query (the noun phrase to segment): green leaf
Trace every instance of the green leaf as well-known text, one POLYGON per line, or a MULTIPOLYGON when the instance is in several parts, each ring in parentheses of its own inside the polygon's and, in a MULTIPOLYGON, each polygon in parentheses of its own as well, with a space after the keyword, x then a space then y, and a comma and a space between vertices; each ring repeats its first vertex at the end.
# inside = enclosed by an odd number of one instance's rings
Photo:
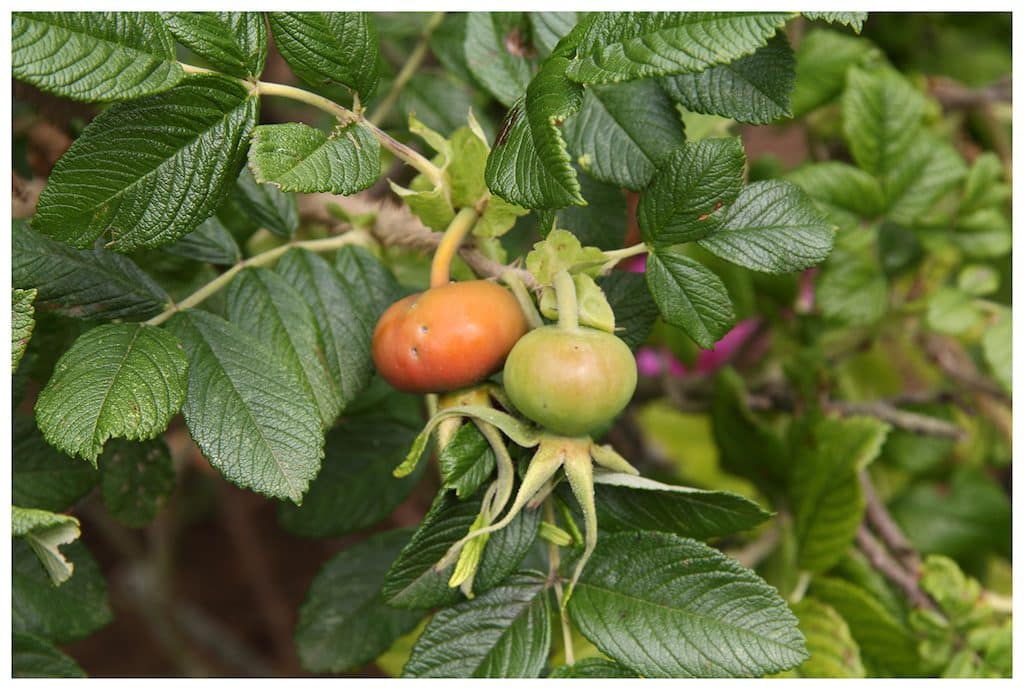
POLYGON ((553 285, 554 276, 563 269, 571 273, 590 271, 595 274, 600 273, 600 266, 606 261, 604 253, 594 247, 584 247, 573 234, 561 229, 556 229, 549 232, 545 239, 534 244, 526 259, 526 268, 543 287, 553 285))
POLYGON ((967 294, 977 297, 988 295, 997 291, 999 287, 1000 277, 999 273, 994 267, 984 264, 975 263, 964 266, 957 275, 957 288, 967 294))
POLYGON ((528 17, 532 31, 533 45, 541 56, 545 57, 553 51, 559 41, 572 30, 579 20, 581 13, 574 11, 565 11, 563 12, 529 12, 528 17))
POLYGON ((887 312, 889 299, 888 284, 877 257, 871 253, 843 248, 837 248, 823 267, 816 281, 816 303, 826 317, 847 325, 869 325, 879 320, 887 312))
POLYGON ((299 217, 297 203, 294 195, 283 192, 274 184, 259 184, 248 167, 243 167, 237 181, 235 192, 235 198, 240 208, 263 228, 281 237, 291 237, 299 226, 299 217))
POLYGON ((819 107, 839 96, 845 87, 848 68, 854 65, 862 65, 880 56, 879 50, 866 40, 825 29, 814 29, 803 35, 796 53, 797 63, 797 79, 792 95, 792 108, 794 117, 798 117, 819 107))
POLYGON ((311 485, 301 507, 284 504, 279 506, 279 519, 287 530, 304 538, 321 539, 358 531, 381 522, 408 496, 421 476, 421 471, 397 481, 391 475, 392 468, 401 460, 416 434, 416 429, 394 418, 356 417, 348 417, 328 432, 323 467, 311 485))
POLYGON ((463 423, 438 455, 438 465, 443 483, 443 488, 454 489, 459 499, 464 499, 474 494, 491 475, 496 465, 494 454, 487 440, 473 423, 463 423))
POLYGON ((366 189, 376 181, 380 174, 380 152, 378 140, 361 124, 338 125, 329 135, 319 130, 300 123, 287 123, 276 125, 261 125, 253 131, 253 141, 249 154, 249 163, 258 182, 274 184, 286 192, 328 192, 347 195, 366 189))
POLYGON ((806 164, 787 174, 785 178, 801 187, 816 204, 831 220, 842 228, 856 227, 863 219, 872 219, 882 214, 886 207, 885 197, 880 183, 871 175, 851 165, 838 161, 806 164))
POLYGON ((320 331, 313 313, 301 294, 279 275, 268 269, 257 267, 243 271, 230 282, 226 297, 228 319, 269 347, 276 359, 283 362, 296 373, 315 401, 325 428, 332 426, 341 409, 341 401, 327 366, 321 345, 320 331))
MULTIPOLYGON (((441 489, 416 532, 390 568, 384 582, 383 593, 389 604, 404 608, 429 608, 449 606, 463 600, 459 590, 447 586, 454 569, 453 565, 438 573, 434 567, 456 541, 468 533, 482 506, 483 490, 468 500, 457 500, 450 490, 441 489)), ((507 527, 492 534, 486 543, 473 584, 473 591, 479 595, 502 582, 515 571, 536 541, 541 518, 541 510, 523 510, 507 527)))
POLYGON ((242 257, 241 252, 236 241, 231 233, 216 215, 206 219, 193 231, 173 244, 167 245, 162 248, 165 252, 189 259, 221 265, 230 265, 241 261, 242 257))
POLYGON ((638 674, 613 661, 597 657, 591 657, 579 661, 572 665, 565 665, 555 668, 548 677, 561 679, 572 678, 577 679, 588 678, 592 679, 613 678, 638 678, 638 674))
POLYGON ((811 12, 802 12, 803 16, 812 21, 818 20, 833 23, 843 24, 853 29, 856 33, 860 33, 868 15, 868 12, 839 12, 813 11, 811 12))
POLYGON ((28 415, 14 414, 12 433, 12 486, 11 501, 15 505, 52 511, 64 511, 93 488, 97 481, 97 472, 89 465, 74 461, 45 442, 35 425, 35 419, 28 415))
POLYGON ((565 121, 564 129, 566 141, 581 168, 599 181, 637 191, 645 187, 666 155, 686 141, 679 114, 661 86, 654 79, 617 84, 596 86, 586 90, 580 111, 565 121))
POLYGON ((818 576, 812 580, 810 592, 815 599, 830 606, 845 620, 867 666, 879 667, 880 675, 919 676, 917 641, 910 631, 871 595, 862 588, 837 578, 818 576))
POLYGON ((720 371, 715 379, 711 405, 712 430, 722 466, 726 471, 749 479, 768 495, 776 495, 784 484, 791 465, 789 451, 777 432, 757 418, 750 409, 747 400, 747 391, 742 378, 733 368, 727 368, 720 371))
POLYGON ((337 554, 324 565, 312 583, 300 610, 295 636, 295 644, 304 669, 319 673, 337 673, 364 665, 386 651, 396 639, 416 626, 424 612, 396 609, 386 605, 380 592, 384 574, 409 536, 409 530, 392 530, 374 536, 337 554))
POLYGON ((569 61, 557 51, 547 59, 527 88, 525 97, 512 105, 503 122, 487 162, 485 177, 489 190, 508 201, 526 208, 559 208, 571 205, 582 205, 586 202, 580 195, 580 187, 558 125, 580 108, 583 100, 583 89, 565 78, 565 69, 569 61))
POLYGON ((466 122, 467 114, 474 105, 474 94, 465 83, 449 73, 436 70, 421 69, 406 84, 399 95, 397 110, 401 113, 408 113, 429 127, 445 136, 449 136, 466 122))
POLYGON ((920 217, 933 210, 936 203, 962 181, 968 171, 963 158, 951 145, 925 132, 920 132, 900 158, 888 171, 882 182, 886 197, 889 217, 895 222, 910 225, 920 217))
POLYGON ((600 182, 585 173, 577 173, 582 195, 587 202, 586 206, 571 206, 555 211, 544 212, 540 222, 544 231, 549 231, 553 226, 571 231, 584 246, 595 246, 603 250, 614 250, 623 247, 626 228, 627 209, 625 196, 621 188, 600 182))
POLYGON ((269 12, 267 16, 276 46, 296 75, 315 88, 341 84, 355 91, 365 101, 377 87, 381 65, 377 28, 371 15, 365 12, 269 12))
POLYGON ((842 100, 843 133, 854 159, 859 167, 879 177, 884 177, 899 165, 919 132, 926 103, 924 97, 901 75, 893 69, 868 70, 855 67, 848 71, 846 88, 842 100))
POLYGON ((86 674, 71 657, 65 654, 48 641, 32 635, 15 632, 12 636, 12 677, 17 678, 86 678, 86 674))
POLYGON ((522 12, 469 12, 466 17, 464 50, 467 65, 473 75, 499 102, 508 107, 523 95, 530 81, 532 71, 530 61, 524 55, 525 51, 521 45, 517 54, 512 51, 517 42, 523 44, 527 35, 522 12))
POLYGON ((648 187, 641 193, 637 208, 637 218, 644 241, 656 247, 663 247, 696 240, 708 235, 720 227, 726 214, 717 212, 735 201, 741 189, 745 159, 743 147, 738 138, 708 139, 682 145, 666 158, 648 187))
POLYGON ((12 289, 11 326, 11 336, 12 374, 16 372, 30 340, 35 326, 35 311, 33 303, 38 293, 38 289, 12 289))
POLYGON ((75 564, 74 574, 60 586, 54 586, 29 544, 17 539, 11 547, 12 569, 12 602, 11 617, 12 633, 30 634, 59 643, 65 643, 85 637, 110 623, 113 617, 108 600, 106 584, 98 565, 80 541, 65 547, 65 556, 75 564))
POLYGON ((297 289, 312 310, 320 331, 321 345, 330 373, 339 392, 343 408, 366 387, 373 372, 371 349, 372 332, 378 319, 385 309, 399 297, 399 287, 393 276, 365 249, 344 246, 337 254, 337 271, 322 257, 304 250, 291 250, 282 257, 274 270, 297 289))
POLYGON ((580 38, 577 55, 568 68, 568 76, 575 81, 590 84, 633 80, 647 77, 699 72, 714 65, 725 64, 749 54, 767 42, 792 15, 787 13, 660 12, 654 13, 613 12, 600 14, 580 38))
POLYGON ((949 236, 953 243, 967 256, 974 259, 997 258, 1009 254, 1012 248, 1012 229, 1009 218, 1000 211, 993 209, 984 209, 958 219, 954 232, 949 236))
POLYGON ((152 521, 176 487, 175 474, 169 448, 160 439, 143 443, 134 443, 117 440, 108 444, 99 463, 100 471, 100 489, 107 512, 118 521, 130 527, 143 527, 152 521))
POLYGON ((241 78, 259 78, 265 65, 267 50, 267 33, 263 16, 257 12, 165 12, 162 19, 178 41, 206 60, 216 69, 241 78))
POLYGON ((926 320, 928 327, 936 331, 952 335, 961 335, 973 329, 983 320, 984 316, 975 304, 972 297, 956 288, 943 286, 931 295, 928 301, 926 320))
POLYGON ((658 308, 653 299, 642 275, 623 271, 615 271, 598 281, 615 315, 616 335, 634 350, 646 341, 658 316, 658 308))
POLYGON ((473 677, 534 678, 540 675, 547 660, 551 639, 551 606, 544 575, 530 571, 516 573, 502 584, 479 596, 436 613, 418 640, 402 676, 416 678, 441 677, 473 677))
POLYGON ((137 98, 169 89, 183 79, 185 73, 175 59, 173 38, 155 12, 25 12, 12 15, 11 36, 12 73, 15 78, 57 95, 85 101, 110 101, 137 98))
POLYGON ((126 257, 101 249, 76 250, 64 243, 39 234, 22 221, 12 222, 11 255, 11 278, 13 287, 38 290, 34 308, 39 312, 54 311, 65 316, 93 320, 142 319, 157 315, 171 302, 164 289, 126 257))
POLYGON ((141 324, 110 324, 96 327, 84 333, 58 361, 50 380, 39 396, 35 409, 38 426, 48 443, 69 455, 79 455, 94 465, 108 438, 151 439, 164 430, 183 403, 188 362, 178 341, 166 331, 141 324))
POLYGON ((998 156, 994 152, 988 151, 979 155, 972 164, 964 184, 964 188, 959 210, 962 215, 967 215, 975 211, 987 208, 1000 208, 1011 198, 1012 190, 1005 182, 1005 170, 998 156))
POLYGON ((986 330, 981 339, 982 352, 989 369, 1008 394, 1012 392, 1012 314, 1009 310, 1005 310, 991 327, 986 330))
POLYGON ((860 658, 860 651, 856 642, 852 637, 847 623, 832 607, 811 597, 806 597, 792 607, 799 620, 800 628, 806 639, 809 656, 796 670, 801 677, 812 678, 865 678, 865 671, 860 658))
POLYGON ((840 559, 852 542, 864 513, 864 498, 858 475, 880 452, 890 427, 877 419, 866 417, 850 417, 841 419, 821 418, 797 434, 793 444, 791 477, 789 489, 794 511, 795 531, 799 547, 798 561, 800 568, 817 573, 826 571, 840 559))
POLYGON ((661 82, 669 95, 690 111, 729 118, 750 124, 766 124, 784 117, 792 117, 791 96, 796 80, 796 58, 784 34, 778 34, 752 54, 727 64, 710 67, 700 72, 664 77, 661 82))
POLYGON ((604 530, 615 532, 642 530, 658 531, 702 540, 731 534, 752 528, 768 519, 770 515, 753 502, 737 494, 726 491, 707 491, 689 487, 666 484, 642 477, 623 473, 598 471, 594 473, 595 493, 600 526, 604 530))
POLYGON ((54 585, 60 585, 71 577, 74 567, 60 550, 60 546, 66 545, 78 539, 81 533, 79 521, 74 517, 38 509, 12 506, 12 535, 24 539, 35 553, 54 585))
POLYGON ((309 483, 320 469, 324 443, 320 416, 310 393, 293 370, 276 358, 271 350, 237 326, 207 312, 187 309, 176 314, 168 325, 181 341, 189 360, 188 390, 182 411, 191 436, 212 465, 234 484, 272 497, 285 498, 300 503, 309 483))
POLYGON ((699 240, 699 245, 723 259, 752 270, 768 273, 789 273, 813 266, 827 259, 833 245, 834 226, 821 215, 800 188, 788 182, 773 180, 746 185, 726 214, 719 229, 699 240))
POLYGON ((110 246, 119 251, 170 243, 190 233, 200 222, 213 213, 232 184, 243 161, 249 134, 257 119, 258 101, 238 82, 215 75, 193 76, 167 92, 111 107, 92 121, 55 166, 41 195, 33 225, 39 231, 80 248, 90 247, 100 236, 110 235, 110 246))
POLYGON ((732 326, 735 320, 732 304, 724 284, 719 277, 700 263, 676 250, 666 249, 648 255, 646 274, 648 287, 665 321, 684 330, 702 348, 711 348, 732 326))
POLYGON ((777 592, 754 573, 705 544, 673 535, 654 532, 607 534, 600 540, 568 604, 569 615, 581 632, 609 657, 647 677, 721 677, 758 676, 794 667, 807 657, 797 621, 777 592))

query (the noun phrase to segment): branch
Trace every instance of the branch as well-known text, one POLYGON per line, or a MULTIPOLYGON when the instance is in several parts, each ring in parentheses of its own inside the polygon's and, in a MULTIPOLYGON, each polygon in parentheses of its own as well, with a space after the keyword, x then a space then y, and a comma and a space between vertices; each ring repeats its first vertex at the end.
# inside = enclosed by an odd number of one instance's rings
POLYGON ((394 80, 386 95, 380 102, 368 119, 373 124, 380 125, 394 104, 403 88, 421 64, 429 49, 429 40, 433 32, 441 23, 445 17, 445 12, 435 12, 424 28, 417 44, 394 80))
POLYGON ((853 416, 864 415, 874 417, 890 424, 895 427, 919 434, 961 440, 966 437, 966 432, 955 424, 933 417, 900 409, 885 401, 863 402, 826 401, 824 407, 835 411, 844 416, 853 416))
POLYGON ((871 533, 865 525, 861 524, 856 535, 857 545, 869 560, 873 567, 877 570, 891 582, 901 588, 907 596, 917 607, 938 610, 937 606, 919 587, 916 577, 908 574, 894 561, 871 533))
POLYGON ((950 78, 939 76, 933 76, 928 78, 928 87, 931 95, 935 97, 946 110, 956 110, 976 108, 1002 102, 1008 103, 1012 102, 1012 79, 1008 76, 1003 77, 987 86, 976 88, 970 88, 950 78))
POLYGON ((884 542, 889 551, 896 557, 904 569, 909 573, 916 576, 920 571, 921 564, 919 556, 914 548, 890 514, 879 496, 867 471, 861 471, 859 477, 864 492, 866 507, 865 519, 877 532, 884 542))

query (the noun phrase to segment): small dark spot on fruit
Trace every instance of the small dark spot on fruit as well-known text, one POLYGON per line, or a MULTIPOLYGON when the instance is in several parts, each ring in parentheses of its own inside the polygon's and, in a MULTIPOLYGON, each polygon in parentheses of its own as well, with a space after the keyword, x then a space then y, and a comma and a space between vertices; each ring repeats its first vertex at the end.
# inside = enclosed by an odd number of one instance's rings
POLYGON ((417 347, 413 346, 412 348, 411 346, 410 352, 413 358, 418 358, 418 351, 417 347))
POLYGON ((420 332, 424 334, 425 334, 429 331, 429 327, 425 324, 421 324, 419 327, 420 332))

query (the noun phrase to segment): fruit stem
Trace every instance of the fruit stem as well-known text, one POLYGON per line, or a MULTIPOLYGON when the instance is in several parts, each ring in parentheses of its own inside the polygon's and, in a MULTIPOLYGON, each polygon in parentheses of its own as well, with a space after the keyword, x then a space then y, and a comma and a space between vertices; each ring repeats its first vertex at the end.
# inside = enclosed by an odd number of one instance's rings
POLYGON ((479 214, 474 207, 464 207, 456 215, 448 226, 441 241, 436 250, 431 264, 430 287, 435 288, 447 285, 450 281, 450 269, 451 263, 460 246, 477 221, 479 214))
MULTIPOLYGON (((549 541, 548 546, 549 574, 548 579, 553 584, 559 609, 559 615, 562 633, 565 658, 565 663, 572 666, 575 662, 574 649, 567 611, 563 604, 563 589, 558 573, 560 565, 560 551, 557 545, 549 541)), ((550 496, 544 503, 544 519, 551 524, 556 524, 553 500, 550 496)))
POLYGON ((508 286, 518 302, 528 325, 531 330, 543 326, 543 321, 521 278, 512 270, 507 270, 502 276, 502 280, 508 286))
POLYGON ((558 327, 568 331, 574 331, 579 329, 578 316, 578 306, 575 285, 569 273, 563 269, 554 275, 553 282, 556 295, 558 314, 558 327))

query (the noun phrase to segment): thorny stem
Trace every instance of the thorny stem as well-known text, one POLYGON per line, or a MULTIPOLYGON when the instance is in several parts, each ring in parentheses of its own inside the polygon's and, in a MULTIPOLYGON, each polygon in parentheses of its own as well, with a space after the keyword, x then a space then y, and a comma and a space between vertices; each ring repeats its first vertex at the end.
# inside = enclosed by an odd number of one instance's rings
POLYGON ((480 215, 474 207, 464 207, 456 215, 448 226, 441 241, 436 250, 431 264, 430 287, 435 288, 447 285, 450 281, 450 267, 453 259, 463 242, 474 226, 480 215))
POLYGON ((559 317, 558 324, 561 329, 572 331, 579 329, 578 316, 578 305, 574 282, 567 271, 561 270, 554 277, 554 288, 556 292, 556 297, 559 317))
MULTIPOLYGON (((560 551, 557 545, 549 541, 548 546, 549 568, 549 581, 553 584, 559 609, 559 615, 561 626, 566 664, 571 665, 575 663, 574 649, 567 611, 563 604, 563 589, 558 574, 560 563, 560 551)), ((544 503, 544 519, 551 524, 557 524, 553 504, 553 499, 549 497, 544 503)))
POLYGON ((425 26, 417 44, 391 85, 387 93, 367 120, 375 125, 379 125, 391 109, 405 85, 421 64, 429 48, 429 39, 436 28, 440 25, 444 18, 446 12, 435 12, 425 26))
POLYGON ((197 306, 211 296, 228 285, 237 274, 247 267, 263 266, 272 263, 291 248, 300 248, 315 252, 325 252, 334 250, 349 244, 368 241, 370 237, 365 231, 353 230, 343 234, 321 239, 290 242, 240 261, 178 303, 172 305, 159 314, 145 322, 145 325, 158 326, 170 319, 176 312, 197 306))

